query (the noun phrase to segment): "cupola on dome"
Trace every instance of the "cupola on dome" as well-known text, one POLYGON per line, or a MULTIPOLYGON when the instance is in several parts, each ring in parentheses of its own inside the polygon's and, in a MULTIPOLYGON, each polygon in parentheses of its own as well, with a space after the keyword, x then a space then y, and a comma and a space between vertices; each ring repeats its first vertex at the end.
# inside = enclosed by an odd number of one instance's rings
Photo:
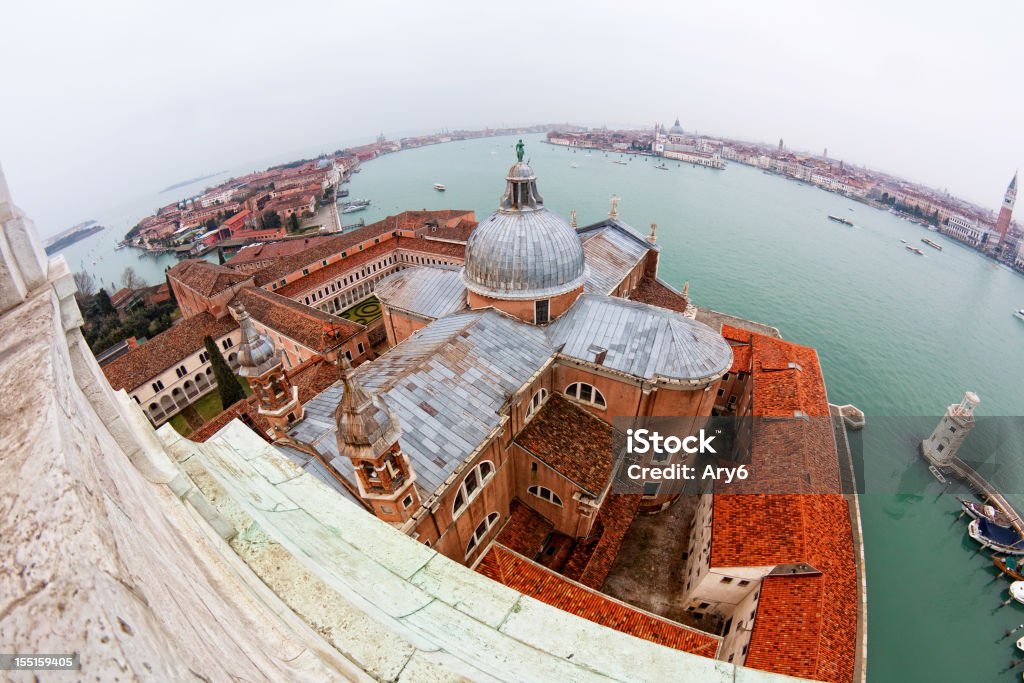
POLYGON ((463 280, 468 289, 483 296, 499 299, 538 299, 552 297, 578 289, 585 280, 584 252, 579 238, 574 229, 562 218, 547 210, 537 189, 535 172, 523 159, 522 141, 517 146, 518 161, 509 169, 506 179, 507 186, 497 211, 481 222, 469 237, 466 248, 463 280))

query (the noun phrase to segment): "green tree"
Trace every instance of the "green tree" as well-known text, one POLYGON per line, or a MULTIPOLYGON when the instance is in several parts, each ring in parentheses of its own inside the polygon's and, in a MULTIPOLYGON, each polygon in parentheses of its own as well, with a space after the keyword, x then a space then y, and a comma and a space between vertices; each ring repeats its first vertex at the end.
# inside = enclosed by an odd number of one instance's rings
POLYGON ((294 213, 289 216, 289 226, 288 230, 292 233, 297 233, 300 229, 300 223, 297 214, 294 213))
POLYGON ((261 218, 263 227, 266 229, 272 229, 280 227, 282 223, 280 215, 275 210, 270 210, 263 213, 261 218))
POLYGON ((114 314, 115 310, 112 304, 109 296, 105 289, 101 288, 96 295, 94 302, 96 312, 100 316, 104 316, 114 314))
POLYGON ((222 403, 222 408, 226 409, 238 401, 244 399, 245 395, 240 383, 226 362, 212 338, 208 335, 204 339, 205 348, 213 369, 222 403))

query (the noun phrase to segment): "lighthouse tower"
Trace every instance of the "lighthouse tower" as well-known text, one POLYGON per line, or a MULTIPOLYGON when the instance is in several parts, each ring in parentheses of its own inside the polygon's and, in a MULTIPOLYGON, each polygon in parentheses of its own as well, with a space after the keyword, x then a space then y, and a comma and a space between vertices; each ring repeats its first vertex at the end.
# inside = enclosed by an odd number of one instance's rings
POLYGON ((1017 187, 1017 173, 1015 173, 1007 188, 997 219, 995 229, 996 234, 994 239, 989 244, 990 250, 995 251, 999 249, 1004 241, 1011 222, 1016 197, 1017 187))
POLYGON ((930 436, 921 442, 921 449, 924 456, 932 465, 943 466, 948 465, 956 455, 975 423, 973 412, 981 400, 974 392, 967 391, 960 403, 949 406, 943 418, 930 436))

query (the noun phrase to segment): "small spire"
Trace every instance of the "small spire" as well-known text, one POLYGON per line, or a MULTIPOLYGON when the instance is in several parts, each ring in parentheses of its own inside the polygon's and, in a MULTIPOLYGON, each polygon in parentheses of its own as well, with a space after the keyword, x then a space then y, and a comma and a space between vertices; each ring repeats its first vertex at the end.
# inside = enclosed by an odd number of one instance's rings
POLYGON ((576 210, 572 208, 570 215, 570 221, 571 227, 576 228, 577 226, 577 217, 576 210))
POLYGON ((654 244, 656 243, 656 231, 657 227, 656 223, 651 222, 651 226, 650 233, 647 239, 649 243, 654 244))
POLYGON ((362 406, 370 401, 370 397, 362 388, 354 376, 354 371, 347 357, 340 352, 338 364, 340 379, 342 380, 344 388, 344 393, 339 405, 339 409, 346 412, 355 412, 362 406))
POLYGON ((616 195, 612 195, 610 202, 610 211, 607 217, 611 219, 616 219, 618 216, 618 208, 619 199, 616 195))

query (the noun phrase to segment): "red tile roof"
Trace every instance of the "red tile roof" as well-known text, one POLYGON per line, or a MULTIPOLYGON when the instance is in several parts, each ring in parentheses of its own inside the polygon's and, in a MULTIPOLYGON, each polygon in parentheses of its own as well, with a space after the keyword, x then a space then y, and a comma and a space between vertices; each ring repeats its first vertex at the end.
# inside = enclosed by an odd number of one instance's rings
POLYGON ((712 518, 711 566, 716 568, 808 564, 821 575, 769 576, 764 580, 746 664, 751 667, 824 681, 851 682, 857 643, 857 573, 849 504, 840 492, 839 466, 822 370, 815 349, 725 325, 721 332, 733 345, 734 357, 746 356, 748 365, 734 364, 734 369, 752 373, 754 431, 748 483, 715 491, 712 518), (759 491, 780 491, 772 494, 745 492, 747 484, 759 491))
POLYGON ((190 318, 181 320, 170 328, 101 368, 114 390, 123 388, 130 392, 186 358, 202 349, 205 336, 209 335, 215 340, 238 328, 237 323, 229 316, 218 319, 205 311, 190 318))
POLYGON ((553 394, 515 439, 516 443, 557 471, 593 495, 598 496, 603 492, 611 479, 613 467, 612 427, 558 394, 553 394))
POLYGON ((277 263, 255 273, 255 284, 262 286, 281 279, 308 266, 340 253, 368 240, 400 230, 414 230, 422 227, 427 220, 450 220, 468 214, 472 216, 472 212, 453 210, 443 211, 408 211, 395 216, 390 216, 380 221, 338 236, 331 237, 330 241, 319 244, 307 250, 282 259, 277 263))
POLYGON ((244 247, 228 260, 225 265, 234 268, 256 261, 281 258, 298 253, 331 239, 331 236, 316 236, 297 239, 288 239, 276 242, 266 243, 260 243, 244 247))
POLYGON ((319 353, 325 352, 364 330, 364 326, 299 303, 275 293, 266 291, 255 287, 248 287, 239 291, 232 303, 241 302, 253 319, 263 325, 319 353))
POLYGON ((294 297, 320 285, 337 279, 360 264, 383 257, 399 249, 421 253, 444 255, 461 259, 464 255, 464 245, 413 238, 392 238, 363 250, 348 254, 342 259, 313 271, 309 275, 293 281, 274 291, 284 296, 294 297))
POLYGON ((631 300, 656 306, 679 312, 685 312, 687 305, 687 299, 658 278, 645 274, 640 280, 637 286, 630 296, 631 300))
POLYGON ((575 583, 497 544, 492 544, 475 569, 486 576, 528 596, 593 622, 642 639, 679 650, 708 657, 715 657, 721 642, 719 638, 675 623, 633 607, 575 583))
POLYGON ((218 264, 214 264, 204 260, 186 260, 178 263, 167 271, 168 277, 181 283, 205 297, 211 297, 233 286, 249 279, 251 275, 242 274, 234 270, 218 264))
POLYGON ((496 541, 529 559, 535 559, 542 549, 545 541, 553 530, 553 524, 531 508, 517 499, 513 499, 510 504, 509 511, 509 520, 501 529, 496 541))

